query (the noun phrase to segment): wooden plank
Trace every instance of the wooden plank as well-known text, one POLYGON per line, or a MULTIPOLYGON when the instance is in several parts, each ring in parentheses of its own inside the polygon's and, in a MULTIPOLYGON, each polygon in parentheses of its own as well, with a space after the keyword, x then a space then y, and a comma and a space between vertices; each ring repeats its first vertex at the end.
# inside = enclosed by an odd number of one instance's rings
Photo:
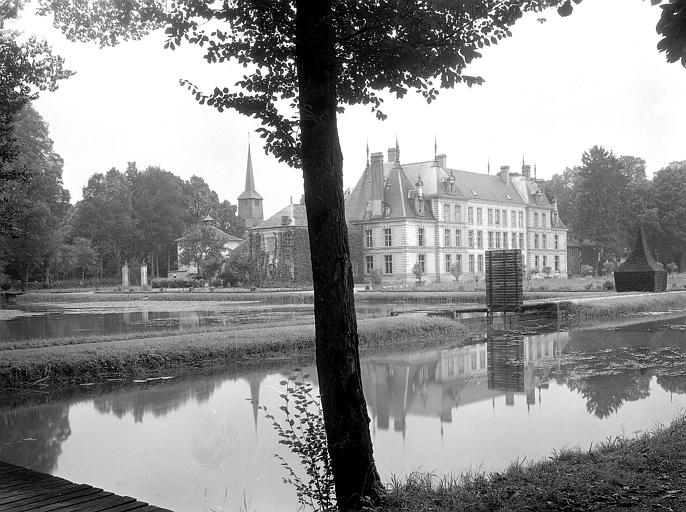
POLYGON ((110 511, 114 506, 136 503, 140 503, 133 498, 127 497, 123 497, 112 494, 111 496, 101 496, 90 502, 75 505, 69 508, 69 512, 78 512, 82 511, 95 512, 101 512, 110 511))
POLYGON ((72 489, 47 495, 39 496, 18 502, 6 510, 16 512, 29 512, 46 505, 61 503, 76 498, 101 493, 102 489, 97 489, 87 485, 79 485, 72 489))
POLYGON ((0 498, 0 506, 10 510, 13 506, 17 506, 21 503, 31 503, 56 496, 60 496, 91 487, 89 486, 78 485, 71 483, 47 489, 35 490, 27 494, 2 498, 0 498))
POLYGON ((106 508, 106 512, 125 512, 134 511, 139 512, 143 508, 147 506, 145 503, 135 501, 128 504, 120 505, 107 509, 106 508))
POLYGON ((75 512, 79 511, 108 512, 172 512, 165 509, 144 503, 127 496, 119 496, 85 484, 76 484, 64 479, 0 461, 0 511, 15 512, 75 512))
MULTIPOLYGON (((68 511, 72 512, 76 506, 83 505, 89 506, 98 500, 113 496, 113 493, 105 492, 100 489, 94 489, 96 492, 89 494, 85 494, 64 500, 57 503, 49 504, 30 509, 33 512, 51 512, 55 511, 64 512, 68 511)), ((88 510, 93 510, 92 508, 88 508, 88 510)))
POLYGON ((60 479, 53 480, 47 479, 49 480, 42 480, 38 482, 34 482, 26 483, 13 489, 2 492, 2 499, 34 493, 38 491, 51 489, 57 487, 62 487, 68 485, 74 485, 69 482, 60 479))

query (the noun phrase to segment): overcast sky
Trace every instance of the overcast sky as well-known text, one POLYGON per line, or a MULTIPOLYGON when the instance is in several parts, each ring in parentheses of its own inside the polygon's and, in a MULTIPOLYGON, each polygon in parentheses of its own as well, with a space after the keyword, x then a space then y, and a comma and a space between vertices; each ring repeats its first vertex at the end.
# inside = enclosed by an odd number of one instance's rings
MULTIPOLYGON (((506 164, 518 168, 524 155, 528 163, 537 163, 538 177, 549 177, 579 163, 582 152, 596 143, 616 152, 646 158, 649 175, 672 161, 686 159, 686 69, 677 64, 668 64, 656 50, 659 9, 644 0, 584 0, 569 18, 561 18, 553 11, 544 14, 548 22, 540 24, 534 15, 515 25, 513 37, 484 52, 484 56, 467 71, 485 77, 485 86, 442 91, 440 99, 428 106, 419 95, 409 95, 401 100, 388 99, 384 109, 390 117, 382 123, 364 108, 349 109, 338 121, 344 160, 344 185, 353 187, 364 168, 366 140, 372 153, 393 146, 397 132, 403 162, 432 159, 435 135, 440 153, 446 153, 449 167, 485 173, 489 158, 492 170, 506 164)), ((124 171, 127 161, 136 161, 140 169, 155 164, 186 179, 195 174, 204 178, 221 197, 234 203, 243 189, 249 132, 252 140, 256 187, 263 197, 266 217, 302 195, 302 174, 265 155, 255 132, 258 123, 228 110, 222 113, 196 103, 188 92, 178 85, 178 78, 188 78, 210 88, 232 84, 237 73, 225 64, 207 65, 196 48, 186 46, 174 52, 162 49, 164 36, 159 32, 142 41, 102 50, 93 44, 68 43, 51 25, 51 19, 33 17, 31 7, 11 26, 48 39, 77 74, 62 84, 57 92, 44 94, 34 105, 48 123, 56 151, 64 158, 64 182, 76 202, 90 175, 114 167, 124 171)))

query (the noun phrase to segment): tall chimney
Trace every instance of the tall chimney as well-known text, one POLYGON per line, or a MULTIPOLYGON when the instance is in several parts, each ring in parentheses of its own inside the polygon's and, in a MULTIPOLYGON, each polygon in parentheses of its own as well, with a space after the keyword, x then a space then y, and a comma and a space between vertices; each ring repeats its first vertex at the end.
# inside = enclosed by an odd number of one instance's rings
POLYGON ((505 165, 500 167, 500 176, 506 184, 510 184, 510 173, 509 175, 510 167, 507 165, 505 165))
POLYGON ((531 178, 531 166, 527 164, 523 165, 522 166, 522 175, 524 179, 530 180, 531 178))

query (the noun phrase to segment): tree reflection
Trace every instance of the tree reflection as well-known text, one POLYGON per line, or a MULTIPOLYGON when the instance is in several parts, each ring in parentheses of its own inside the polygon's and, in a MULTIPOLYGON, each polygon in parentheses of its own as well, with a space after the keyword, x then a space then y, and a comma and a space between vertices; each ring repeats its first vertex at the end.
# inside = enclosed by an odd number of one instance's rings
POLYGON ((26 467, 42 472, 51 473, 56 469, 58 460, 62 452, 62 443, 70 437, 71 431, 69 420, 69 405, 63 402, 55 404, 20 408, 7 411, 0 413, 0 460, 26 467))
POLYGON ((641 370, 633 370, 618 374, 589 376, 575 381, 571 380, 567 382, 568 387, 579 392, 585 398, 587 411, 601 419, 605 418, 618 411, 625 401, 634 401, 646 398, 650 395, 650 387, 651 373, 641 370))

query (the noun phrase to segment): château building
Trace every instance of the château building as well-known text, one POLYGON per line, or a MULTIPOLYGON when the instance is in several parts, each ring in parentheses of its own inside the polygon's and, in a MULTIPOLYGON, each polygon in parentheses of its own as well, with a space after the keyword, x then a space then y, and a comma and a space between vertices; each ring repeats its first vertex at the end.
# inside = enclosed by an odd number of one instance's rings
POLYGON ((401 164, 398 142, 394 148, 389 148, 386 163, 383 153, 373 153, 356 185, 346 200, 346 214, 352 246, 355 239, 361 241, 353 255, 356 274, 368 276, 375 268, 383 275, 385 282, 412 282, 416 279, 412 270, 416 263, 422 270, 423 280, 430 282, 453 281, 452 268, 457 265, 461 273, 484 274, 485 251, 491 249, 521 249, 526 269, 542 271, 548 266, 552 273, 563 277, 567 276, 566 228, 559 216, 556 202, 549 202, 537 180, 532 179, 530 166, 523 163, 521 173, 511 172, 509 166, 502 166, 499 173, 494 175, 448 168, 446 154, 435 154, 433 160, 401 164))

